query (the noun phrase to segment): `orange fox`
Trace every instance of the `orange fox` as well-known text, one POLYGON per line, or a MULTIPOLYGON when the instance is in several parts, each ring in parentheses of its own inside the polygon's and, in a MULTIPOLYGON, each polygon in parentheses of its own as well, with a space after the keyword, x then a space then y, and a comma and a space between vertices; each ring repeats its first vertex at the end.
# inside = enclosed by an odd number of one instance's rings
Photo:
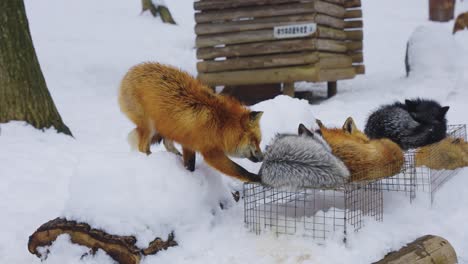
POLYGON ((394 175, 400 172, 404 161, 404 156, 400 147, 393 142, 387 139, 381 139, 371 140, 362 132, 358 130, 352 118, 350 116, 346 121, 341 129, 337 128, 326 128, 319 119, 316 121, 325 140, 330 146, 333 154, 342 160, 349 170, 351 174, 351 181, 366 180, 376 179, 394 175))
POLYGON ((259 144, 261 140, 259 122, 263 112, 257 112, 251 111, 232 98, 216 94, 208 87, 204 85, 187 73, 170 66, 154 63, 142 63, 130 69, 121 82, 119 94, 119 104, 122 111, 137 126, 128 137, 134 139, 133 145, 137 145, 139 151, 150 154, 150 144, 163 140, 166 147, 169 151, 178 153, 172 143, 174 141, 182 145, 184 165, 188 170, 193 171, 195 164, 195 152, 201 153, 207 163, 225 174, 246 181, 260 181, 259 176, 249 172, 229 159, 227 155, 236 157, 247 158, 255 162, 261 161, 263 157, 259 144))
POLYGON ((468 166, 468 143, 464 139, 458 138, 448 137, 440 141, 433 144, 422 147, 416 150, 415 158, 417 167, 421 166, 425 166, 432 169, 439 170, 444 169, 453 170, 457 168, 468 166))
POLYGON ((455 21, 453 30, 453 34, 454 34, 458 31, 465 30, 463 29, 468 28, 468 12, 466 12, 458 15, 455 21))

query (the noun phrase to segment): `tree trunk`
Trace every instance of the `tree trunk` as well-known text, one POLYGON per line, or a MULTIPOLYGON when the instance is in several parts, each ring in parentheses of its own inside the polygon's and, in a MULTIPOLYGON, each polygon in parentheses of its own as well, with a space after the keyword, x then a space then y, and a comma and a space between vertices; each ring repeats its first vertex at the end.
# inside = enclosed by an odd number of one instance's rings
POLYGON ((149 10, 154 17, 158 16, 158 13, 161 17, 161 19, 164 23, 175 24, 176 24, 168 8, 163 4, 159 4, 157 5, 153 4, 152 0, 142 0, 142 12, 149 10))
POLYGON ((54 127, 60 132, 71 135, 69 128, 64 124, 47 88, 33 45, 25 10, 24 4, 22 0, 10 0, 6 1, 0 1, 0 123, 16 120, 24 121, 39 129, 54 127))

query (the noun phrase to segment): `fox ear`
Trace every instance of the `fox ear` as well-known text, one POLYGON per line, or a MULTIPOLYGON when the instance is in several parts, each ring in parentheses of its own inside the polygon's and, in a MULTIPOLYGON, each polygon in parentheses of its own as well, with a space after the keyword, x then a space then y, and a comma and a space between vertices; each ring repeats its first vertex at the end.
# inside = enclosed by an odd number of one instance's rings
POLYGON ((322 120, 316 119, 316 122, 320 129, 324 128, 324 126, 322 122, 320 121, 322 120))
POLYGON ((443 117, 445 116, 448 111, 450 107, 448 106, 444 106, 446 107, 442 107, 440 110, 440 116, 443 117))
POLYGON ((312 132, 309 130, 301 123, 298 128, 298 134, 301 135, 305 134, 305 135, 313 137, 314 136, 312 132))
POLYGON ((416 106, 415 102, 407 99, 405 100, 405 104, 409 111, 413 111, 416 106))
POLYGON ((251 122, 258 122, 263 114, 263 112, 261 111, 253 111, 249 113, 249 117, 251 122))
POLYGON ((345 122, 342 128, 345 131, 351 134, 355 131, 357 130, 357 128, 352 117, 348 117, 345 122))

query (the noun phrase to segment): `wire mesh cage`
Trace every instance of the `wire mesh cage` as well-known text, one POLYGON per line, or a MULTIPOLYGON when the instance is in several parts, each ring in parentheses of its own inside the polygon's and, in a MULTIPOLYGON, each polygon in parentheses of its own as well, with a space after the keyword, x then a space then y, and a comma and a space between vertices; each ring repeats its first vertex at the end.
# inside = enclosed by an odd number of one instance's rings
POLYGON ((411 202, 415 198, 417 193, 424 193, 429 195, 430 201, 432 204, 436 192, 440 189, 442 185, 450 179, 465 165, 462 160, 464 155, 457 152, 463 152, 463 148, 468 149, 466 142, 466 125, 461 124, 457 125, 449 125, 446 139, 434 144, 405 152, 405 161, 401 173, 391 177, 382 179, 382 189, 388 191, 393 191, 404 192, 409 196, 411 202))
POLYGON ((244 183, 244 220, 249 230, 258 234, 265 230, 277 234, 298 234, 310 237, 321 242, 333 235, 337 235, 346 241, 346 233, 350 231, 357 231, 362 228, 365 218, 370 218, 382 222, 383 214, 383 195, 380 180, 371 182, 358 182, 346 184, 342 187, 334 189, 322 189, 306 188, 296 191, 284 191, 254 183, 244 183))

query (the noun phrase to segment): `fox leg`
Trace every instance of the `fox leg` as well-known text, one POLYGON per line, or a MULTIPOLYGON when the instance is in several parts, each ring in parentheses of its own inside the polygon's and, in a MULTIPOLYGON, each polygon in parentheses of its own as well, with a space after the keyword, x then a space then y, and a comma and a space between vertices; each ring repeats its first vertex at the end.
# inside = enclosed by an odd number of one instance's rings
POLYGON ((195 152, 185 147, 183 147, 183 155, 184 165, 188 170, 193 172, 195 169, 195 163, 196 157, 195 152))
POLYGON ((171 152, 179 156, 183 155, 178 151, 174 145, 174 142, 171 140, 164 138, 163 139, 163 143, 167 151, 171 152))
POLYGON ((138 148, 140 152, 145 153, 148 155, 151 154, 150 148, 150 144, 154 135, 154 131, 153 133, 151 130, 146 127, 137 127, 136 130, 137 130, 138 138, 138 148))
POLYGON ((210 150, 212 151, 202 152, 203 157, 207 163, 221 172, 227 175, 238 179, 242 181, 249 182, 247 181, 254 182, 260 182, 260 177, 256 174, 251 173, 239 165, 229 159, 225 154, 225 153, 219 150, 210 150))

